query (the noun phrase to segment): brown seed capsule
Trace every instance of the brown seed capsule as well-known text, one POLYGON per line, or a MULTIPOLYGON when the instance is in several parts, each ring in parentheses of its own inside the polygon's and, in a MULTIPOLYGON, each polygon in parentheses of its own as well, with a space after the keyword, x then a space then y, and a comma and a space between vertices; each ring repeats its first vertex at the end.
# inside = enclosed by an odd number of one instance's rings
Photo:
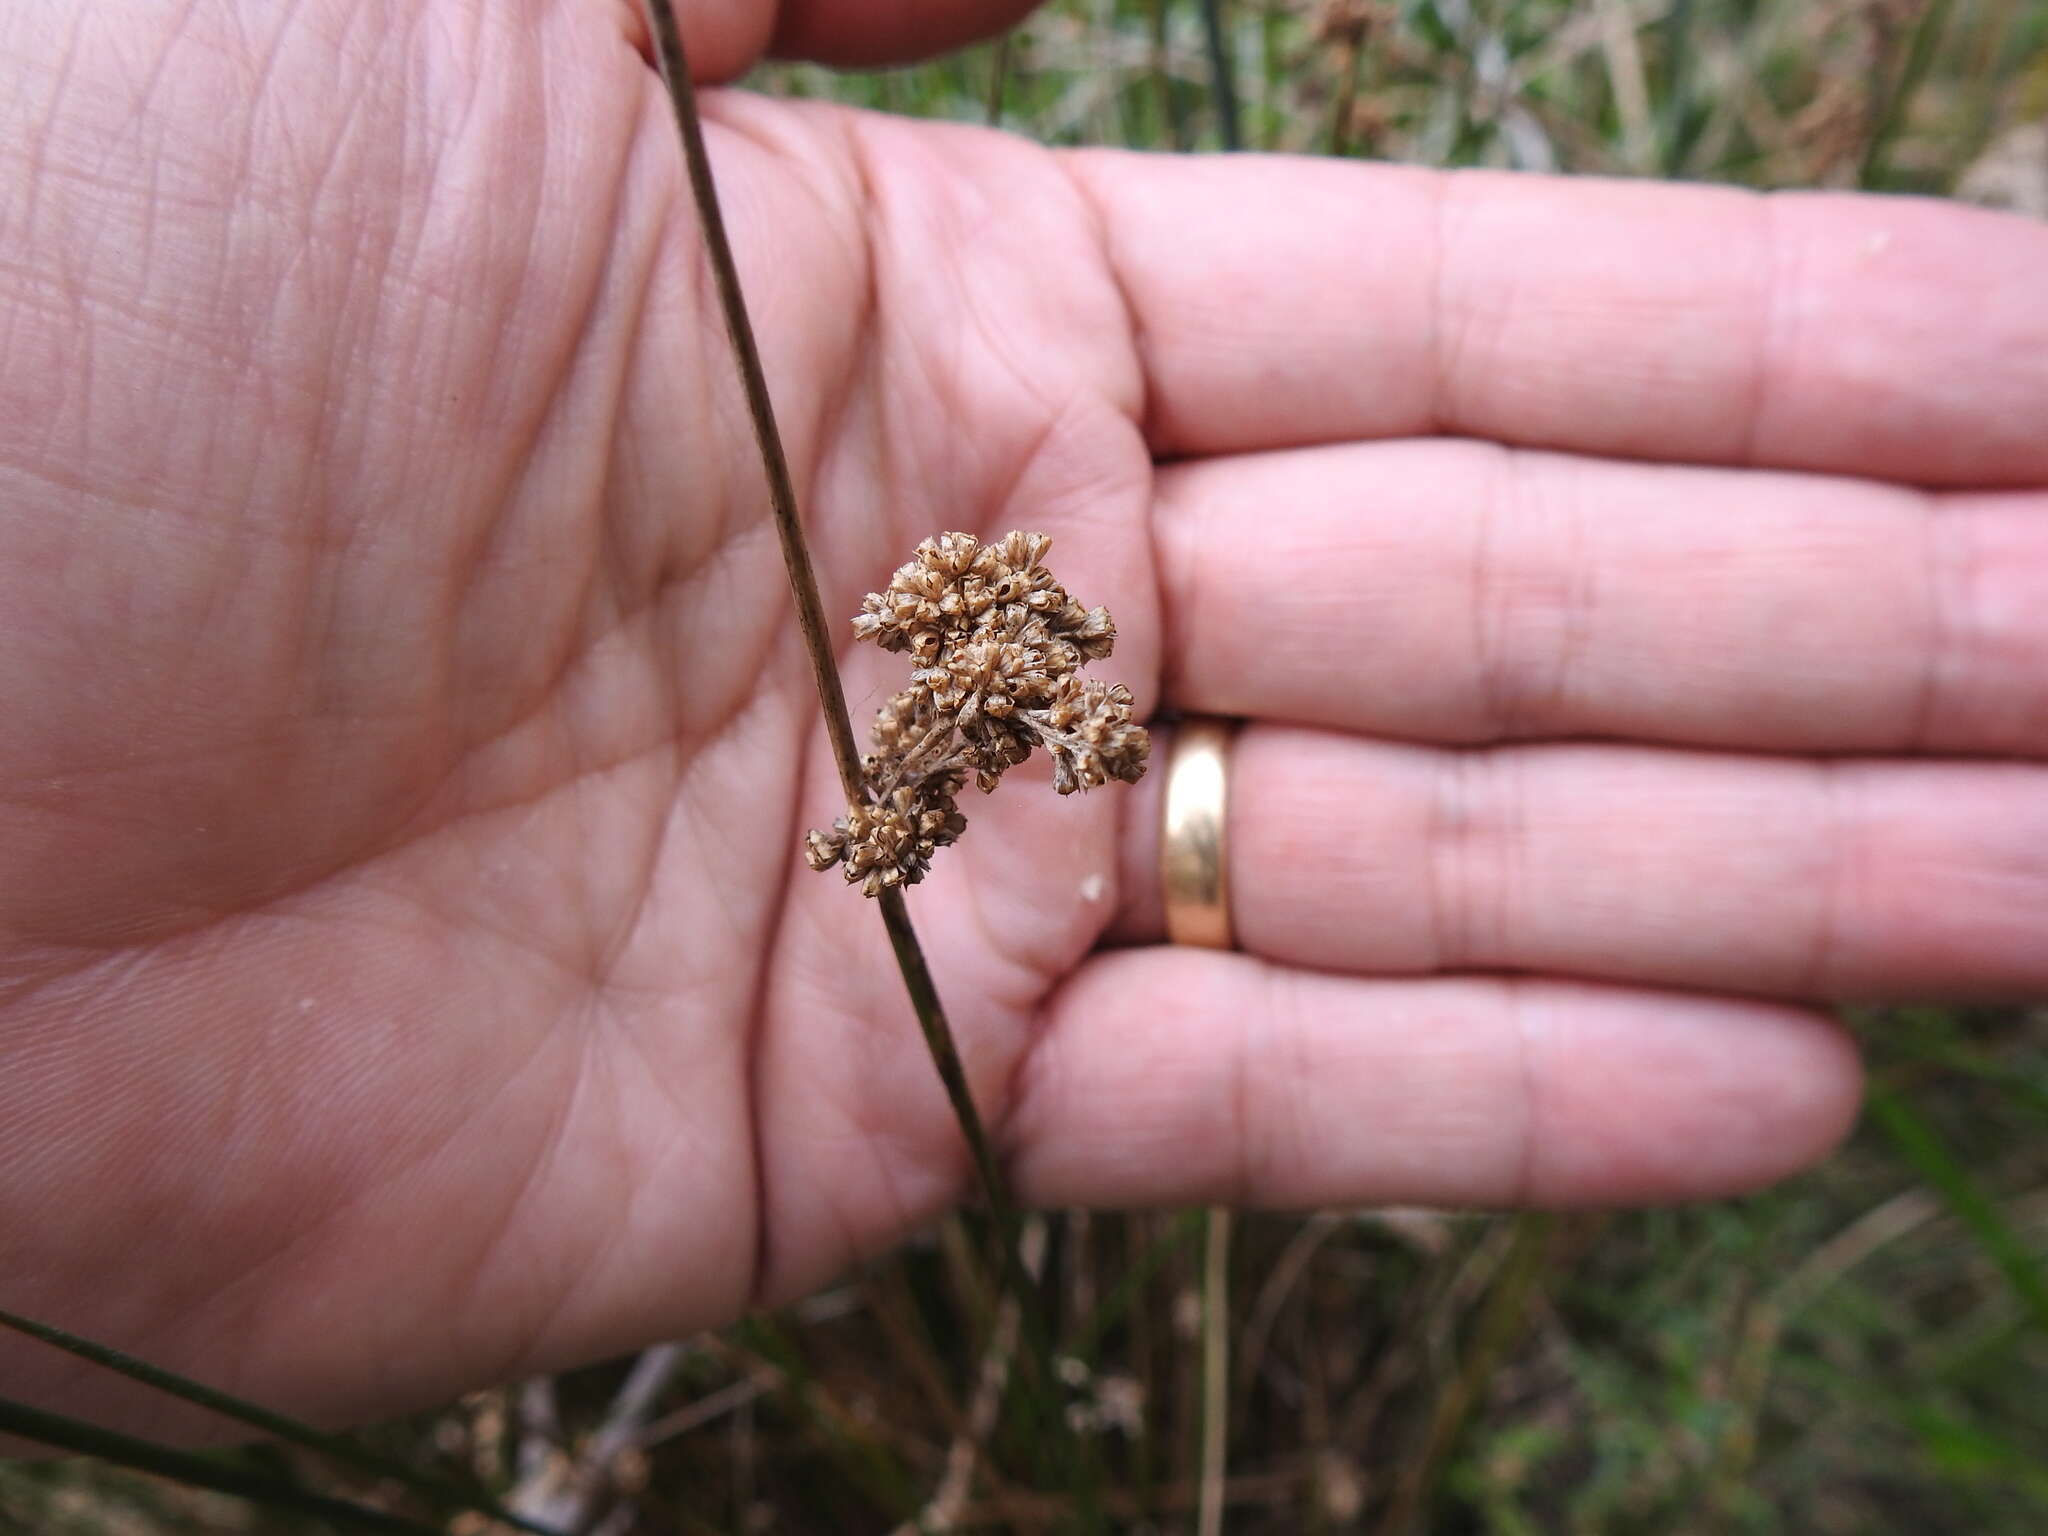
POLYGON ((1077 677, 1081 665, 1112 653, 1116 629, 1106 608, 1083 609, 1041 563, 1052 541, 1042 534, 1016 531, 988 544, 967 533, 943 533, 922 542, 881 593, 869 593, 853 621, 855 636, 916 661, 908 689, 891 697, 872 727, 872 751, 862 760, 862 799, 828 830, 808 832, 805 859, 818 871, 840 864, 867 895, 922 880, 935 850, 956 840, 966 824, 954 801, 970 773, 985 793, 1041 745, 1052 760, 1055 789, 1062 795, 1141 777, 1150 751, 1147 731, 1132 721, 1133 698, 1126 687, 1077 677))

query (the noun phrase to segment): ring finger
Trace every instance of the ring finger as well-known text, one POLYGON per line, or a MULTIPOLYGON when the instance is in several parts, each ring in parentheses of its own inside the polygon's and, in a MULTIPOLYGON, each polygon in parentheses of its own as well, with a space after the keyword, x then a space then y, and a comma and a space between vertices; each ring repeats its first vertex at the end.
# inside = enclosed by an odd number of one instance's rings
MULTIPOLYGON (((1301 966, 1382 975, 1512 969, 1803 998, 1891 995, 2038 995, 2048 978, 2048 770, 2018 763, 1787 759, 1590 743, 1447 749, 1371 740, 1315 729, 1254 724, 1239 733, 1232 752, 1226 846, 1236 941, 1248 953, 1301 966)), ((1159 901, 1157 794, 1149 779, 1127 820, 1120 939, 1150 943, 1165 936, 1159 901)))

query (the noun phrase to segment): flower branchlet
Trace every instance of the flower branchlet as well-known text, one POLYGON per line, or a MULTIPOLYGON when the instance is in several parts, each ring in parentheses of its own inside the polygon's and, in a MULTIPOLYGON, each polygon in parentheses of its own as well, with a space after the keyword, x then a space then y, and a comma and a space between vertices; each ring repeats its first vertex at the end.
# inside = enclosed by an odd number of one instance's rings
POLYGON ((966 825, 956 800, 970 777, 984 793, 1041 746, 1051 758, 1055 788, 1061 795, 1142 776, 1149 751, 1149 734, 1132 720, 1133 695, 1123 685, 1079 677, 1083 664, 1110 655, 1116 631, 1106 608, 1083 609, 1041 563, 1051 540, 1040 533, 1013 532, 990 544, 964 533, 945 533, 924 541, 883 592, 868 594, 853 621, 856 637, 909 656, 914 666, 908 689, 893 695, 879 713, 862 766, 862 798, 827 831, 811 830, 804 841, 807 860, 816 871, 844 864, 846 878, 869 895, 922 880, 935 850, 956 841, 966 825))

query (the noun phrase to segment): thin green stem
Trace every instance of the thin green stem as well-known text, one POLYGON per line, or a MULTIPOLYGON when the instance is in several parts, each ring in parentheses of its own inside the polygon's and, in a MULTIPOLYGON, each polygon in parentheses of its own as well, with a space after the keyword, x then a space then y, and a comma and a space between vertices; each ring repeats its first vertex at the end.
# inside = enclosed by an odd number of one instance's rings
POLYGON ((1859 170, 1858 187, 1875 190, 1886 183, 1891 145, 1907 119, 1911 104, 1932 62, 1936 47, 1946 25, 1950 0, 1929 0, 1910 35, 1905 55, 1892 88, 1880 106, 1859 170))
POLYGON ((1998 1203, 1933 1127, 1894 1087, 1880 1082, 1871 1089, 1867 1101, 1868 1114, 1925 1183, 1936 1191, 1975 1238, 1986 1256, 2004 1275, 2022 1307, 2037 1327, 2048 1333, 2048 1279, 2021 1234, 2015 1230, 1998 1203))
POLYGON ((1037 1287, 1022 1258, 1022 1221, 994 1155, 901 890, 892 886, 877 896, 883 920, 925 1041, 971 1153, 994 1229, 992 1242, 1007 1292, 1015 1298, 1026 1344, 1021 1375, 1025 1404, 1040 1429, 1060 1446, 1064 1480, 1079 1499, 1078 1519, 1083 1530, 1099 1529, 1100 1516, 1096 1501, 1097 1474, 1089 1447, 1068 1429, 1051 1396, 1053 1350, 1050 1331, 1037 1287))
POLYGON ((469 1489, 424 1474, 362 1447, 345 1437, 331 1434, 272 1410, 54 1326, 0 1309, 0 1325, 165 1393, 251 1427, 268 1436, 318 1452, 342 1464, 398 1482, 439 1506, 473 1511, 540 1536, 561 1536, 554 1527, 522 1517, 501 1507, 479 1489, 469 1489))
POLYGON ((1216 113, 1220 148, 1229 152, 1240 151, 1242 144, 1238 99, 1222 11, 1222 0, 1199 0, 1211 78, 1212 104, 1216 113))
POLYGON ((1150 27, 1150 72, 1158 99, 1160 115, 1167 134, 1167 148, 1177 152, 1186 148, 1186 137, 1179 101, 1172 81, 1167 8, 1171 0, 1148 0, 1150 27))
POLYGON ((1514 1218, 1509 1250, 1481 1307, 1458 1373, 1436 1400, 1423 1445, 1408 1463, 1380 1529, 1383 1536, 1404 1536, 1424 1528, 1430 1502, 1450 1454, 1509 1347, 1528 1325, 1532 1299, 1540 1288, 1556 1219, 1545 1213, 1525 1213, 1514 1218))
POLYGON ((1364 44, 1362 37, 1354 32, 1339 45, 1338 84, 1332 106, 1327 136, 1327 153, 1335 158, 1348 154, 1363 66, 1364 44))
POLYGON ((1675 0, 1663 23, 1668 61, 1665 98, 1661 113, 1661 139, 1662 175, 1673 180, 1683 177, 1689 144, 1688 118, 1691 108, 1694 74, 1693 0, 1675 0))
POLYGON ((1003 114, 1003 105, 1008 81, 1014 32, 1007 32, 998 38, 993 46, 985 106, 985 122, 990 126, 1000 126, 1003 114))
POLYGON ((1165 1234, 1149 1243, 1117 1273, 1113 1286, 1091 1314, 1075 1326, 1063 1350, 1091 1366, 1097 1365, 1104 1338, 1130 1316, 1144 1288, 1170 1259, 1205 1229, 1206 1214, 1203 1208, 1193 1208, 1177 1213, 1165 1234))
POLYGON ((1202 1409, 1201 1426, 1202 1439, 1197 1514, 1197 1536, 1221 1536, 1227 1461, 1229 1385, 1229 1261, 1233 1215, 1228 1207, 1216 1206, 1207 1211, 1203 1295, 1202 1409))
POLYGON ((311 1493, 288 1483, 254 1474, 230 1462, 162 1446, 63 1415, 0 1397, 0 1432, 78 1455, 84 1455, 193 1486, 210 1489, 347 1528, 405 1536, 442 1536, 440 1528, 348 1501, 311 1493))

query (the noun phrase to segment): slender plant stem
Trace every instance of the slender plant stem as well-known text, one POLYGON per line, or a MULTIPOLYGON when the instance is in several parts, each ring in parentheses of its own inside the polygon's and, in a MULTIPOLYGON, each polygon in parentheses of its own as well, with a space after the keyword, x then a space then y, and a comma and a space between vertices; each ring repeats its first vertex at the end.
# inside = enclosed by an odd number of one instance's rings
POLYGON ((1336 158, 1348 154, 1362 67, 1363 41, 1358 32, 1352 32, 1343 39, 1338 48, 1337 88, 1332 106, 1327 137, 1327 153, 1336 158))
MULTIPOLYGON (((864 795, 860 760, 791 478, 705 147, 695 92, 672 0, 645 0, 660 68, 676 118, 694 201, 767 479, 772 511, 846 802, 859 805, 864 795)), ((1007 1286, 1017 1297, 1028 1344, 1027 1402, 1043 1428, 1062 1445, 1084 1529, 1098 1526, 1088 1457, 1050 1400, 1051 1342, 1037 1292, 1019 1253, 1020 1222, 965 1075, 955 1039, 900 892, 891 888, 878 896, 883 922, 926 1043, 965 1139, 996 1230, 995 1245, 1007 1286)))
MULTIPOLYGON (((917 1517, 898 1526, 892 1536, 931 1536, 956 1529, 971 1492, 975 1465, 993 1434, 1018 1336, 1022 1298, 1012 1293, 1001 1301, 982 1359, 973 1396, 965 1413, 958 1416, 958 1427, 948 1451, 941 1481, 917 1517)), ((1024 1261, 1035 1273, 1043 1262, 1047 1236, 1045 1218, 1037 1215, 1027 1225, 1022 1244, 1024 1261)))
POLYGON ((1207 1211, 1204 1274, 1202 1371, 1203 1375, 1201 1464, 1198 1497, 1197 1536, 1222 1536, 1229 1407, 1229 1296, 1228 1277, 1233 1215, 1228 1207, 1214 1206, 1207 1211))
POLYGON ((348 1528, 407 1536, 441 1536, 442 1527, 390 1514, 347 1500, 311 1493, 294 1485, 248 1471, 232 1462, 164 1446, 0 1397, 0 1432, 186 1484, 238 1496, 274 1509, 286 1510, 348 1528))
POLYGON ((1227 152, 1237 152, 1242 146, 1237 94, 1222 12, 1223 0, 1199 0, 1211 75, 1212 104, 1216 112, 1220 147, 1227 152))
POLYGON ((672 1341, 648 1348, 638 1357, 594 1434, 579 1438, 579 1446, 566 1478, 550 1457, 541 1463, 542 1470, 515 1491, 511 1502, 561 1530, 579 1533, 590 1531, 602 1505, 618 1491, 620 1463, 627 1453, 642 1444, 642 1433, 662 1395, 688 1356, 688 1345, 672 1341))
POLYGON ((1423 1445, 1406 1466, 1380 1530, 1382 1536, 1406 1536, 1423 1529, 1432 1497, 1454 1446, 1497 1367, 1513 1343, 1528 1326, 1532 1299, 1541 1286, 1557 1219, 1546 1213, 1526 1212, 1514 1218, 1509 1249, 1479 1311, 1458 1373, 1440 1394, 1432 1413, 1423 1445))
POLYGON ((913 927, 901 889, 891 887, 876 897, 886 930, 929 1051, 967 1141, 992 1214, 1003 1231, 1006 1247, 1017 1224, 1016 1213, 973 1097, 934 982, 913 927))
POLYGON ((1144 1247, 1117 1275, 1112 1288, 1092 1313, 1080 1321, 1066 1341, 1063 1351, 1094 1367, 1106 1336, 1130 1316, 1143 1290, 1163 1266, 1202 1231, 1206 1217, 1202 1208, 1191 1208, 1175 1214, 1167 1231, 1144 1247))
MULTIPOLYGON (((671 0, 648 0, 663 76, 674 104, 690 181, 769 486, 771 506, 844 793, 850 806, 864 800, 861 764, 794 491, 705 148, 695 94, 671 0)), ((1013 1261, 1017 1217, 969 1086, 950 1025, 899 889, 888 889, 878 897, 884 925, 935 1066, 969 1146, 983 1192, 1013 1261)))
POLYGON ((275 1439, 296 1444, 362 1471, 395 1481, 442 1508, 467 1509, 541 1536, 560 1536, 560 1528, 520 1516, 502 1507, 481 1489, 463 1487, 427 1475, 367 1449, 344 1436, 327 1433, 288 1416, 57 1327, 0 1309, 0 1325, 138 1382, 255 1429, 275 1439))
POLYGON ((1176 152, 1186 149, 1186 136, 1179 102, 1172 79, 1167 7, 1171 0, 1148 0, 1150 27, 1150 70, 1159 104, 1159 109, 1168 139, 1167 147, 1176 152))
POLYGON ((909 1515, 918 1505, 913 1476, 893 1444, 878 1431, 882 1428, 849 1408, 812 1369, 801 1348, 771 1314, 754 1313, 735 1324, 730 1341, 715 1335, 705 1338, 706 1348, 775 1388, 782 1406, 814 1432, 822 1449, 856 1487, 896 1520, 909 1515))
POLYGON ((1661 175, 1669 179, 1683 179, 1692 137, 1688 130, 1695 69, 1693 29, 1693 0, 1674 0, 1663 24, 1668 58, 1664 103, 1661 112, 1661 175))
POLYGON ((1095 1500, 1096 1469, 1087 1445, 1064 1428, 1064 1420, 1050 1399, 1053 1345, 1036 1284, 1022 1257, 1023 1223, 995 1158, 900 888, 888 888, 877 896, 883 921, 928 1048, 971 1153, 995 1231, 992 1242, 1007 1294, 1016 1299, 1027 1348, 1023 1355, 1025 1401, 1042 1428, 1059 1442, 1066 1483, 1079 1499, 1082 1528, 1094 1530, 1100 1519, 1095 1500))
POLYGON ((1975 36, 1963 77, 1974 83, 1966 116, 1967 128, 1952 141, 1958 157, 1947 169, 1948 189, 1986 149, 1996 119, 2004 85, 2010 81, 2012 41, 2023 34, 2015 25, 2020 0, 1995 0, 1975 26, 1975 36))
POLYGON ((862 798, 860 757, 830 639, 830 632, 805 538, 792 482, 709 163, 687 59, 671 0, 647 0, 661 72, 673 105, 693 195, 763 465, 768 478, 771 507, 815 684, 820 696, 834 758, 848 804, 858 803, 862 798))
POLYGON ((1867 190, 1882 187, 1887 179, 1889 151, 1896 136, 1906 120, 1912 102, 1928 70, 1947 21, 1951 0, 1929 0, 1908 38, 1905 55, 1887 95, 1882 99, 1859 169, 1857 186, 1867 190))
POLYGON ((1009 78, 1014 31, 1005 33, 997 39, 993 47, 985 106, 985 122, 990 126, 999 126, 1002 120, 1004 99, 1009 78))
POLYGON ((2005 1276, 2022 1310, 2043 1333, 2048 1333, 2048 1276, 2025 1240, 2008 1224, 1998 1203, 1973 1174, 1967 1164, 1890 1083, 1880 1083, 1872 1086, 1867 1102, 1868 1117, 1888 1137, 1924 1183, 1939 1193, 1977 1242, 1982 1252, 2005 1276))

